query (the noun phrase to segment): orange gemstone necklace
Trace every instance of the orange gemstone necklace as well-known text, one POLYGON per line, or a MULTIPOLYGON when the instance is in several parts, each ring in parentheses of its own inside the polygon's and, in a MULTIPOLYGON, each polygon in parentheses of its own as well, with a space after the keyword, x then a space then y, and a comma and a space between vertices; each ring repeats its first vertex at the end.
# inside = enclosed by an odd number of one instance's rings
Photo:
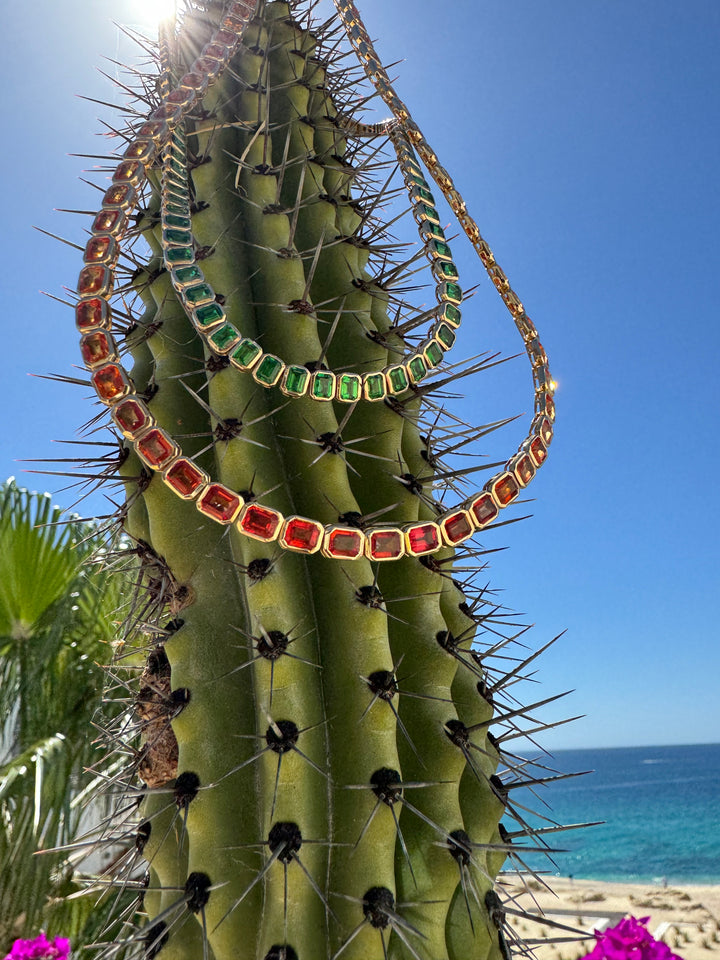
POLYGON ((394 116, 392 121, 377 125, 348 123, 348 135, 388 135, 394 147, 436 283, 437 306, 427 338, 418 349, 385 369, 364 374, 336 373, 287 364, 241 334, 228 319, 196 261, 191 230, 191 213, 183 125, 185 115, 201 101, 207 88, 227 66, 259 4, 248 0, 227 3, 219 28, 175 88, 165 76, 160 86, 162 102, 136 132, 118 163, 93 224, 77 286, 76 324, 81 333, 81 351, 99 399, 109 407, 113 421, 143 461, 180 498, 194 502, 201 513, 221 524, 232 525, 244 535, 292 551, 348 560, 364 557, 378 561, 425 555, 458 545, 493 522, 501 510, 515 500, 544 462, 553 436, 554 389, 545 354, 534 327, 444 168, 394 91, 370 41, 354 3, 334 0, 349 38, 371 82, 394 116), (432 195, 416 156, 420 157, 474 247, 521 334, 532 369, 535 388, 535 414, 528 434, 503 469, 460 505, 442 513, 434 520, 399 525, 375 524, 362 529, 283 514, 269 506, 250 500, 213 479, 187 456, 169 433, 161 429, 122 365, 112 331, 111 301, 120 246, 147 175, 147 168, 163 155, 162 214, 164 260, 181 303, 209 349, 252 376, 263 387, 277 386, 287 396, 345 403, 374 402, 412 390, 452 347, 460 321, 462 293, 432 195))

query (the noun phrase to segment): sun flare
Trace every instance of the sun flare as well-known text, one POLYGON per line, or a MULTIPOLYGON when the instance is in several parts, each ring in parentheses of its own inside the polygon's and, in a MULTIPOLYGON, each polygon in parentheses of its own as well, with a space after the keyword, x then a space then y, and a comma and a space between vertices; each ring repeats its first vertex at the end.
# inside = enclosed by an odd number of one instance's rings
POLYGON ((176 11, 177 0, 134 0, 134 10, 133 15, 140 21, 147 24, 157 25, 163 20, 174 15, 176 11))

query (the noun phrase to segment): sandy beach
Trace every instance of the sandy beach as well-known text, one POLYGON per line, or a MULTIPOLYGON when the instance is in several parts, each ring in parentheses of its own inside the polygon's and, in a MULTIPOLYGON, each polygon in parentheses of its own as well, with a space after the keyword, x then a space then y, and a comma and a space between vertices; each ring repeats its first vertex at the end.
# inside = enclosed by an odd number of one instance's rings
MULTIPOLYGON (((666 942, 674 953, 687 960, 720 960, 720 885, 678 885, 616 883, 548 877, 547 882, 551 892, 536 880, 516 878, 510 875, 503 885, 508 899, 508 919, 517 935, 531 945, 538 960, 574 960, 590 951, 594 943, 592 936, 583 943, 573 939, 573 934, 551 924, 557 923, 592 934, 593 930, 612 926, 629 913, 637 917, 651 917, 647 927, 655 937, 666 942), (528 913, 545 915, 546 923, 534 923, 511 912, 514 907, 528 913)), ((518 945, 510 944, 514 954, 519 955, 518 945)))

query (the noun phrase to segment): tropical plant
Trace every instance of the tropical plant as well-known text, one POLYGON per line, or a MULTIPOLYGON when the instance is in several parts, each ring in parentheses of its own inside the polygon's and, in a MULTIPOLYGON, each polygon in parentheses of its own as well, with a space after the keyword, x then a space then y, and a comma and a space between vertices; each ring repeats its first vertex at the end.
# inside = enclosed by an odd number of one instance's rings
POLYGON ((134 608, 145 635, 113 672, 132 692, 134 717, 107 722, 107 739, 131 755, 121 797, 121 837, 127 837, 129 809, 139 805, 135 847, 117 862, 120 888, 142 887, 141 912, 119 914, 104 953, 219 960, 452 960, 505 955, 511 936, 494 882, 502 863, 544 843, 511 791, 554 778, 545 765, 512 754, 512 740, 546 727, 534 714, 550 697, 522 708, 514 694, 536 653, 528 653, 490 592, 476 585, 485 553, 474 538, 521 494, 547 456, 554 416, 553 386, 537 332, 435 154, 394 91, 352 2, 337 0, 338 16, 314 23, 314 2, 189 0, 162 30, 155 54, 159 76, 136 74, 136 92, 85 251, 75 313, 90 379, 124 441, 116 469, 125 477, 127 498, 118 518, 140 559, 142 585, 134 608), (445 357, 457 338, 463 295, 425 167, 474 247, 522 336, 535 383, 535 414, 525 440, 507 461, 485 465, 492 476, 477 493, 466 486, 477 470, 452 459, 500 423, 470 428, 444 409, 444 387, 497 362, 493 356, 451 366, 445 357), (409 209, 422 245, 410 252, 391 235, 409 209), (394 115, 390 122, 367 125, 358 113, 377 94, 394 115), (416 303, 425 265, 436 302, 416 303))
POLYGON ((122 602, 122 581, 88 564, 107 543, 100 529, 77 519, 65 519, 47 494, 29 492, 10 481, 0 487, 0 955, 9 950, 13 938, 32 934, 39 928, 89 939, 101 926, 90 919, 96 897, 65 902, 63 898, 81 890, 79 874, 85 848, 37 854, 70 843, 83 823, 83 802, 90 785, 83 779, 84 770, 98 764, 96 775, 108 776, 112 758, 103 764, 93 741, 92 725, 101 697, 105 674, 99 665, 107 661, 115 635, 122 602))

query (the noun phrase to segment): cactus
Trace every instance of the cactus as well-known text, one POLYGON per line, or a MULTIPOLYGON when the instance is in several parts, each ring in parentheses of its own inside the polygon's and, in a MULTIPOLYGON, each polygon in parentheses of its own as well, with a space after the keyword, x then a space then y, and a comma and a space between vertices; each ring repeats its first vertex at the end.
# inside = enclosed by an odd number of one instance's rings
POLYGON ((157 83, 142 80, 85 253, 74 312, 91 381, 121 437, 117 469, 127 493, 117 519, 141 563, 132 616, 143 642, 124 637, 111 676, 132 691, 131 713, 106 727, 107 738, 131 753, 114 826, 101 828, 107 842, 125 844, 109 882, 119 886, 117 917, 102 949, 105 956, 142 954, 167 960, 410 960, 482 960, 507 954, 511 936, 494 881, 506 857, 517 867, 529 845, 545 846, 510 790, 552 778, 505 747, 548 698, 521 710, 510 690, 537 654, 517 651, 493 596, 472 585, 483 549, 472 539, 516 500, 547 456, 554 417, 552 383, 537 333, 443 167, 389 83, 353 3, 337 0, 337 16, 316 24, 311 2, 193 0, 159 32, 157 83), (459 332, 462 292, 429 181, 433 180, 477 252, 523 338, 535 382, 535 416, 520 449, 474 494, 451 457, 498 424, 470 429, 444 410, 443 387, 496 361, 492 357, 462 365, 445 360, 459 332), (417 222, 421 247, 408 253, 392 237, 399 197, 417 222), (393 116, 387 123, 365 125, 359 113, 371 94, 380 96, 393 116), (411 290, 428 281, 437 303, 416 305, 411 290))

